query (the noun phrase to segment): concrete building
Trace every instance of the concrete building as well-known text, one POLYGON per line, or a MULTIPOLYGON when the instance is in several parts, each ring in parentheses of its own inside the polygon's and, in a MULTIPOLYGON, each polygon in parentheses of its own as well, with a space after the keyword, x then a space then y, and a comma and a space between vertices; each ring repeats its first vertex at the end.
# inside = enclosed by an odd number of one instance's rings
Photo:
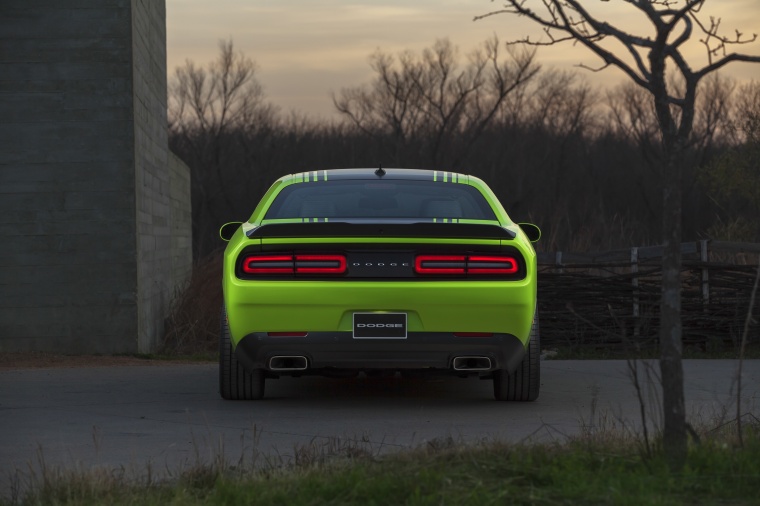
POLYGON ((167 149, 166 12, 164 0, 1 0, 0 11, 0 244, 0 351, 45 351, 63 353, 123 353, 150 352, 160 343, 170 300, 189 272, 191 264, 190 182, 188 169, 167 149))

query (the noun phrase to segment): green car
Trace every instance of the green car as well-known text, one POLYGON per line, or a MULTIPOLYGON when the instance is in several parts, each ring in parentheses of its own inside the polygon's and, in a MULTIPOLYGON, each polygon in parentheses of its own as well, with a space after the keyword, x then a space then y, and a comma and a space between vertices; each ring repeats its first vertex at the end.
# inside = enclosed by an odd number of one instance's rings
POLYGON ((541 236, 536 225, 514 223, 487 185, 476 177, 451 172, 380 168, 315 171, 285 176, 271 186, 246 222, 226 223, 219 234, 229 242, 224 253, 220 354, 220 393, 224 399, 262 399, 267 378, 311 374, 339 376, 393 372, 417 374, 439 372, 492 379, 496 400, 534 401, 540 388, 539 335, 536 308, 536 254, 531 244, 541 236))

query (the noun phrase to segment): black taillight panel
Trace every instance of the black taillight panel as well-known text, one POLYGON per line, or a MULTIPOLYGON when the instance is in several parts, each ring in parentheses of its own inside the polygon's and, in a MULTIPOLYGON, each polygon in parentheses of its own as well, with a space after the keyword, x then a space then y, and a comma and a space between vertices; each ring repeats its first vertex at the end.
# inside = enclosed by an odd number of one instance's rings
POLYGON ((306 251, 244 251, 237 260, 236 275, 241 279, 283 280, 294 279, 319 279, 416 280, 422 281, 462 279, 495 280, 520 280, 526 277, 525 260, 517 249, 512 247, 470 250, 464 245, 444 245, 434 250, 428 245, 417 245, 414 250, 382 249, 371 249, 364 245, 361 249, 350 249, 340 252, 323 247, 306 251))

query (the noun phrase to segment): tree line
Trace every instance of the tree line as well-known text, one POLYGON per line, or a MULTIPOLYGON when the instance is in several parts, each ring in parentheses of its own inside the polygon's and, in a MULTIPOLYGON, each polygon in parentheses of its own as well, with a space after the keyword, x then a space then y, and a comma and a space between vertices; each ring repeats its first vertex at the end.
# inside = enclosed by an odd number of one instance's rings
MULTIPOLYGON (((283 114, 267 98, 258 78, 260 70, 251 58, 235 50, 232 41, 221 42, 216 60, 204 66, 190 61, 175 70, 169 89, 170 148, 191 168, 194 258, 200 259, 221 246, 216 232, 223 222, 247 219, 260 197, 278 176, 306 170, 378 166, 445 170, 473 174, 486 180, 516 221, 534 221, 545 233, 539 247, 545 250, 596 250, 659 243, 662 233, 662 174, 656 166, 662 155, 657 115, 650 97, 632 82, 606 90, 590 86, 580 72, 561 72, 540 66, 535 50, 505 46, 495 36, 465 56, 446 38, 419 52, 406 51, 396 54, 378 51, 368 57, 374 76, 368 83, 335 91, 331 97, 339 119, 317 121, 299 113, 283 114)), ((696 98, 694 129, 683 155, 689 158, 682 181, 684 237, 759 241, 760 185, 760 83, 739 84, 717 74, 708 77, 696 98)))

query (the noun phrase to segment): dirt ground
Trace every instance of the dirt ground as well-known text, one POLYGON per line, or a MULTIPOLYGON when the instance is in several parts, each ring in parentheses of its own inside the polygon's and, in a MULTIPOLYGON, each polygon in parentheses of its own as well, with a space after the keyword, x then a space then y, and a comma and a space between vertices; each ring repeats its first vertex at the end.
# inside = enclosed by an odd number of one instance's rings
POLYGON ((6 353, 0 352, 0 371, 7 370, 41 368, 68 368, 91 367, 126 366, 132 365, 147 366, 163 366, 186 363, 188 361, 176 360, 161 360, 128 356, 84 355, 64 355, 38 352, 6 353))

